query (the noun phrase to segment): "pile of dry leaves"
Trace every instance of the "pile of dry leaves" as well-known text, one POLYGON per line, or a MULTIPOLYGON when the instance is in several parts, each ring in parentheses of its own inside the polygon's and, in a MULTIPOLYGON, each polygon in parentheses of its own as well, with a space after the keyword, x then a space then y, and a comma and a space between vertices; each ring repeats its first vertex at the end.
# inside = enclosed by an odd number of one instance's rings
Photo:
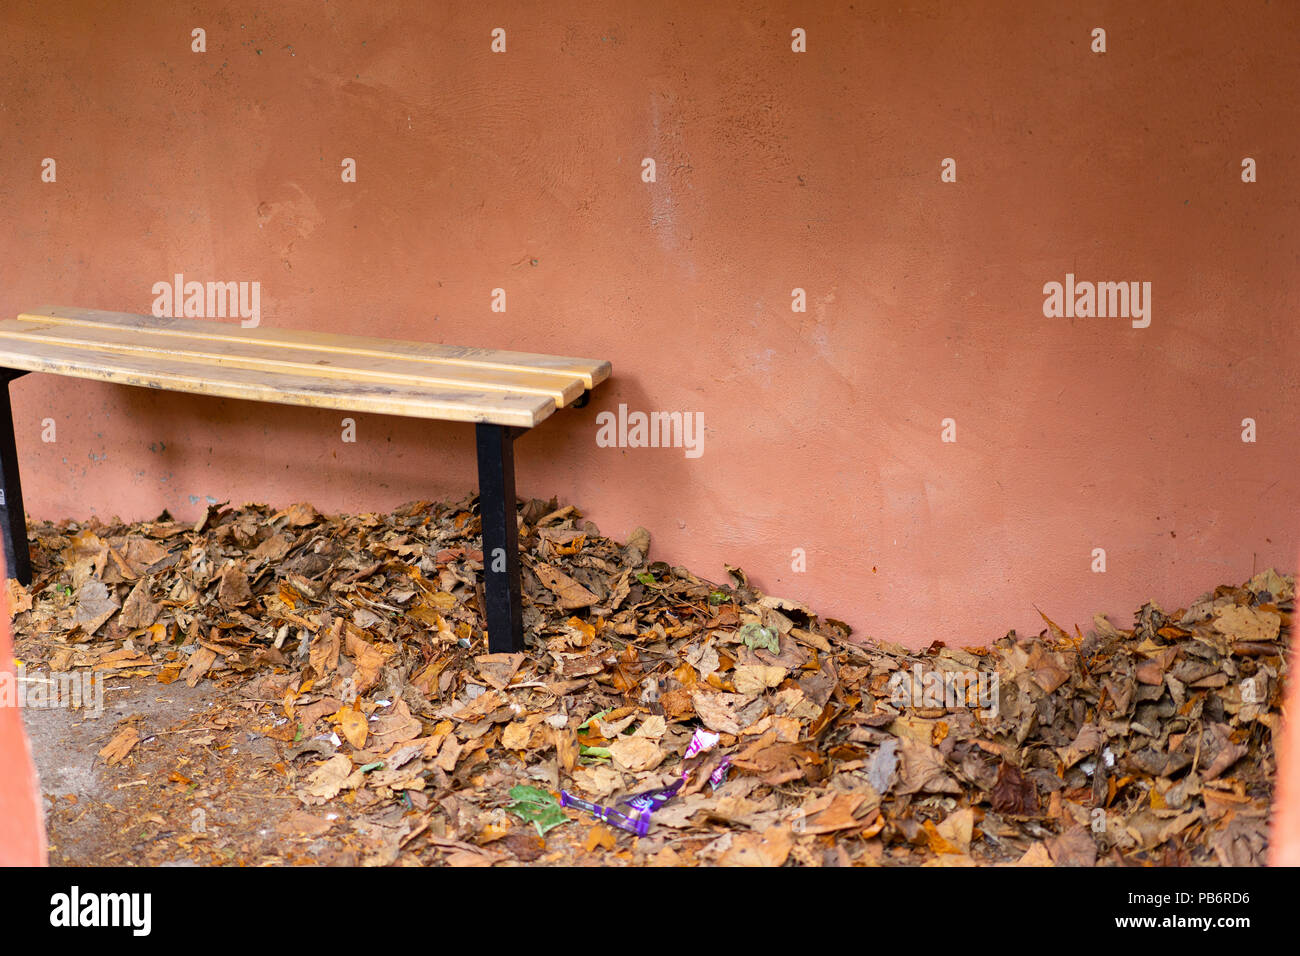
MULTIPOLYGON (((1269 570, 1169 614, 1148 603, 1125 630, 1098 616, 1087 635, 1054 625, 1032 639, 1009 634, 988 649, 957 650, 937 643, 923 652, 850 640, 848 627, 751 588, 738 568, 720 585, 649 558, 650 535, 640 529, 622 546, 604 537, 573 508, 533 500, 520 506, 527 654, 484 653, 479 523, 472 498, 456 504, 413 503, 387 515, 321 516, 311 506, 210 508, 199 524, 41 524, 31 531, 36 578, 30 590, 9 584, 18 652, 27 665, 193 685, 205 678, 239 690, 242 712, 210 726, 269 742, 266 775, 311 835, 313 814, 341 815, 370 840, 357 861, 371 863, 603 862, 629 864, 1247 864, 1263 862, 1294 581, 1269 570), (654 812, 649 833, 640 838, 546 803, 563 788, 598 804, 677 780, 687 744, 699 726, 721 735, 676 797, 654 812), (716 789, 706 779, 726 755, 732 766, 716 789)), ((106 760, 127 768, 140 734, 126 723, 103 751, 106 760)))

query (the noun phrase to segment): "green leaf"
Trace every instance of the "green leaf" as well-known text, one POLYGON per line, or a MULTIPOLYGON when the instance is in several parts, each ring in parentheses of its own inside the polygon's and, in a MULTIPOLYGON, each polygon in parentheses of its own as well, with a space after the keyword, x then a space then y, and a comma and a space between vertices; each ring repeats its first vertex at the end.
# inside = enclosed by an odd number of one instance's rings
POLYGON ((509 795, 514 803, 557 804, 558 802, 550 792, 542 788, 520 784, 511 788, 509 795))
POLYGON ((739 631, 739 635, 744 643, 752 649, 766 649, 775 655, 779 655, 779 632, 774 628, 767 628, 753 621, 742 626, 739 631))
POLYGON ((507 807, 507 811, 534 825, 539 835, 543 837, 550 830, 568 821, 556 798, 544 789, 527 785, 515 785, 508 793, 514 802, 507 807))
POLYGON ((729 596, 726 592, 719 590, 715 590, 710 593, 708 597, 708 603, 712 605, 719 605, 725 603, 729 600, 729 596))
POLYGON ((647 572, 641 572, 636 575, 638 581, 643 584, 648 586, 656 583, 653 575, 647 572))
POLYGON ((594 722, 599 720, 612 711, 612 708, 608 708, 593 715, 581 724, 578 729, 578 733, 585 733, 588 727, 594 722))

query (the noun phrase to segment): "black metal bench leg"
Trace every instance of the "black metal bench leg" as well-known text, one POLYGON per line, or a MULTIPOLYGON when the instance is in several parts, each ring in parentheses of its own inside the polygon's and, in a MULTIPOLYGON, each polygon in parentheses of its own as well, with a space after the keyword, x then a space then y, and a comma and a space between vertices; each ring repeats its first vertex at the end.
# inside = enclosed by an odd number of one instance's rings
POLYGON ((514 465, 514 439, 524 430, 505 426, 481 423, 476 425, 480 515, 482 527, 488 640, 489 651, 493 653, 510 653, 524 651, 514 465))
POLYGON ((0 368, 0 529, 3 533, 4 560, 8 575, 27 585, 31 583, 31 570, 24 508, 17 459, 13 419, 8 382, 25 373, 0 368))

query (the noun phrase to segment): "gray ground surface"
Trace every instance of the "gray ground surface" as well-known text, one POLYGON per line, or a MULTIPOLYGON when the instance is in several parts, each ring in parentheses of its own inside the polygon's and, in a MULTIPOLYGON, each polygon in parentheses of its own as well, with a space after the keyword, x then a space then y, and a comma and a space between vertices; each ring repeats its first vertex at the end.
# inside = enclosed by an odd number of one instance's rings
MULTIPOLYGON (((52 865, 121 864, 135 862, 124 847, 143 851, 151 821, 136 819, 131 799, 147 786, 141 783, 164 769, 150 765, 149 756, 160 757, 174 743, 166 739, 168 729, 209 709, 215 697, 212 685, 206 681, 192 689, 180 681, 164 687, 152 682, 108 681, 102 713, 64 708, 24 708, 23 712, 44 799, 52 865), (137 726, 143 739, 137 750, 146 763, 132 768, 110 767, 98 754, 128 718, 138 718, 137 726), (139 838, 125 845, 122 838, 139 825, 139 838)), ((173 848, 154 863, 189 862, 173 848)))

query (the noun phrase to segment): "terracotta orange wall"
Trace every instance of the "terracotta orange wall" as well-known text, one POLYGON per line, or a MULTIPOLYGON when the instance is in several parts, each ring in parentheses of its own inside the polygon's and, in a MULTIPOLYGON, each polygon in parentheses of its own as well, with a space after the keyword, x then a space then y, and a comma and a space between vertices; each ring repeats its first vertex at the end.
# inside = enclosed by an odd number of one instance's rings
MULTIPOLYGON (((1273 807, 1269 848, 1269 862, 1276 866, 1300 866, 1300 729, 1296 725, 1296 715, 1300 713, 1300 681, 1290 680, 1288 685, 1284 708, 1285 719, 1282 733, 1277 740, 1277 782, 1273 807)), ((1290 666, 1295 667, 1297 646, 1293 635, 1290 666)))
MULTIPOLYGON (((0 588, 0 867, 44 865, 46 858, 44 825, 38 782, 24 730, 19 700, 24 691, 18 683, 10 629, 10 618, 4 590, 0 588)), ((0 580, 5 572, 3 558, 0 554, 0 580)))
MULTIPOLYGON (((655 556, 721 578, 723 562, 742 565, 756 582, 884 639, 970 643, 1041 627, 1034 604, 1067 627, 1101 609, 1123 616, 1151 596, 1170 606, 1271 563, 1289 568, 1300 542, 1295 511, 1297 187, 1300 177, 1293 54, 1300 7, 1283 3, 883 4, 513 3, 9 3, 0 8, 0 315, 48 302, 147 313, 154 283, 172 278, 261 282, 263 324, 610 358, 616 375, 586 409, 564 412, 519 444, 520 493, 580 503, 607 534, 651 528, 655 556), (1043 317, 1043 285, 1069 273, 1086 280, 1152 282, 1152 323, 1043 317), (705 451, 597 448, 596 414, 618 407, 704 413, 705 451), (1258 183, 1241 182, 1242 158, 1258 161, 1258 183), (657 183, 641 182, 642 158, 657 160, 657 183), (1090 51, 1094 26, 1108 31, 1105 54, 1090 51), (1244 417, 1257 420, 1258 443, 1241 442, 1244 417), (206 29, 207 53, 190 52, 193 28, 206 29), (40 182, 43 158, 57 160, 57 182, 40 182), (507 53, 490 52, 494 27, 506 29, 507 53), (343 158, 357 160, 358 182, 341 182, 343 158), (807 30, 807 53, 791 52, 793 28, 807 30), (490 310, 495 287, 507 289, 507 313, 490 310), (940 182, 943 158, 956 160, 957 182, 940 182), (1107 572, 1091 571, 1093 548, 1106 549, 1107 572), (806 289, 807 312, 792 312, 792 289, 806 289), (940 441, 946 418, 956 420, 956 443, 940 441), (806 549, 806 572, 792 571, 793 549, 806 549)), ((206 497, 366 510, 465 492, 473 483, 472 428, 361 416, 356 445, 340 441, 340 414, 169 395, 33 375, 13 385, 29 511, 38 516, 196 514, 206 497), (57 442, 41 442, 42 419, 55 419, 57 442)))

